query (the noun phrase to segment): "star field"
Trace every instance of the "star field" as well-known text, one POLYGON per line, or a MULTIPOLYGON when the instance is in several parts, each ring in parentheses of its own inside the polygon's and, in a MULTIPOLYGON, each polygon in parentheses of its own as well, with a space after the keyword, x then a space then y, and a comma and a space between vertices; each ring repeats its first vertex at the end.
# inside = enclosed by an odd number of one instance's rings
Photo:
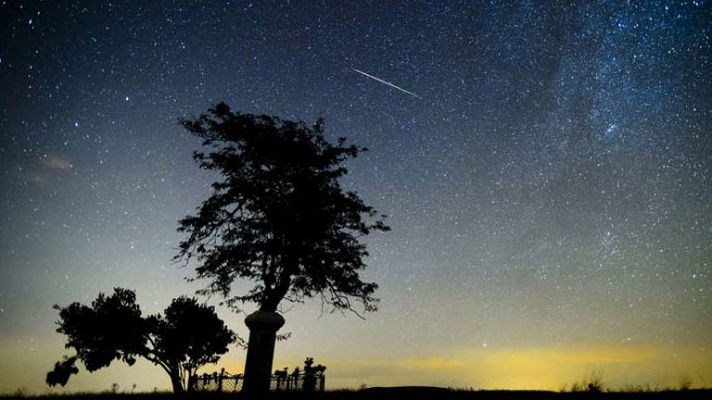
MULTIPOLYGON (((363 321, 352 316, 320 315, 319 303, 298 305, 284 315, 293 338, 277 344, 276 363, 296 364, 308 355, 329 366, 330 386, 409 384, 556 389, 592 368, 603 370, 610 385, 647 384, 674 385, 681 373, 689 373, 698 385, 712 386, 712 28, 712 4, 702 1, 472 2, 191 2, 1 1, 0 12, 0 394, 23 386, 44 392, 44 374, 63 352, 62 336, 55 333, 53 304, 87 301, 117 285, 134 289, 147 312, 161 311, 173 297, 194 292, 201 284, 184 281, 193 271, 171 263, 180 237, 176 223, 207 197, 213 177, 198 169, 190 155, 201 144, 179 127, 177 119, 196 115, 222 100, 236 110, 311 121, 323 115, 330 139, 342 136, 371 150, 348 165, 351 172, 343 182, 387 217, 393 231, 368 237, 369 267, 365 277, 379 283, 380 310, 363 321), (353 67, 420 95, 416 98, 353 71, 353 67), (550 375, 533 375, 530 364, 549 367, 550 375)), ((141 364, 131 369, 116 367, 91 375, 83 371, 69 390, 100 390, 118 381, 126 388, 136 381, 143 390, 169 386, 158 369, 141 364)), ((219 312, 233 330, 246 337, 242 317, 220 307, 219 312)), ((245 352, 235 348, 220 364, 233 371, 241 369, 245 352)))

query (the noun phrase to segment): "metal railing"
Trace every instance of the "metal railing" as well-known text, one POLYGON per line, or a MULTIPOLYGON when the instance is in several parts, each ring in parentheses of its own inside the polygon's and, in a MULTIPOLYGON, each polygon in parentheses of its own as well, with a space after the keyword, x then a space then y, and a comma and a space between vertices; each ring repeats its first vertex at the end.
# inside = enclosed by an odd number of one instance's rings
MULTIPOLYGON (((272 376, 270 382, 270 391, 304 391, 309 392, 320 391, 324 391, 325 385, 325 375, 323 371, 305 372, 301 373, 297 370, 289 375, 286 371, 277 371, 272 376)), ((220 373, 216 372, 209 374, 196 375, 191 378, 191 384, 194 391, 227 392, 241 392, 244 381, 244 374, 238 374, 232 375, 223 371, 220 373)))
POLYGON ((232 375, 224 372, 224 369, 221 373, 215 372, 211 374, 194 375, 191 379, 191 383, 193 390, 198 391, 225 392, 238 392, 242 389, 243 379, 243 374, 238 374, 232 375))

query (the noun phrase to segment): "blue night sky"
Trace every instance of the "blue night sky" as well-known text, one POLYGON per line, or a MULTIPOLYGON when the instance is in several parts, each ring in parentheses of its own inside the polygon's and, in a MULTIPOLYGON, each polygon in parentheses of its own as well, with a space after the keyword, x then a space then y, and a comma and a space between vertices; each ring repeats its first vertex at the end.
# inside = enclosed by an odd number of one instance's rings
MULTIPOLYGON (((292 339, 277 344, 275 367, 297 365, 308 355, 328 366, 329 388, 407 384, 494 388, 558 388, 592 370, 601 370, 608 385, 620 387, 636 384, 675 385, 684 373, 698 386, 712 386, 712 4, 708 1, 435 1, 431 2, 329 1, 312 2, 72 1, 0 1, 0 392, 47 392, 43 376, 65 352, 63 337, 56 332, 54 304, 86 302, 118 285, 135 290, 146 313, 159 312, 178 295, 194 293, 202 284, 185 282, 194 270, 171 263, 181 237, 176 223, 208 197, 214 176, 199 169, 190 156, 201 144, 178 125, 179 118, 195 116, 221 100, 242 112, 261 113, 310 122, 323 115, 329 139, 343 136, 371 150, 347 165, 351 172, 342 183, 387 216, 393 231, 369 236, 366 279, 379 282, 380 311, 361 320, 351 315, 321 315, 318 302, 296 307, 284 313, 292 339), (356 69, 408 91, 417 97, 360 73, 356 69)), ((141 390, 170 387, 161 369, 142 362, 130 368, 117 364, 91 375, 83 369, 64 390, 105 390, 114 382, 141 390)), ((239 373, 246 353, 235 347, 216 367, 239 373)), ((244 317, 218 305, 218 314, 245 338, 244 317)), ((235 294, 250 287, 242 282, 233 288, 235 294)))

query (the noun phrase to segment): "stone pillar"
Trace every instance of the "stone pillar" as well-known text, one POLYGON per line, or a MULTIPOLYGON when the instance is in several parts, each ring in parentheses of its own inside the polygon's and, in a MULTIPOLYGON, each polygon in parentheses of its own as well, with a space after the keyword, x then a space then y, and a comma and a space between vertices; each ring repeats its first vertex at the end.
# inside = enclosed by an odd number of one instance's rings
POLYGON ((284 325, 285 321, 281 315, 275 312, 261 311, 256 311, 245 318, 245 323, 250 331, 244 374, 244 381, 242 391, 255 395, 266 395, 269 391, 276 336, 276 332, 284 325))

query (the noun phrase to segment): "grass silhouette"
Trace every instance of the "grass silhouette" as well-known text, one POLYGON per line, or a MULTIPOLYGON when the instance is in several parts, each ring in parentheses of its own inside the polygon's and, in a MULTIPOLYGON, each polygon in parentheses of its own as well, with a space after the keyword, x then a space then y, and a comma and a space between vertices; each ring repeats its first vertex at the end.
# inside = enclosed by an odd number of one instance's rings
MULTIPOLYGON (((554 391, 494 390, 479 390, 432 387, 409 386, 405 387, 378 387, 355 390, 329 390, 322 393, 282 392, 272 392, 268 399, 283 400, 317 399, 330 400, 389 400, 393 399, 428 400, 555 400, 577 399, 586 400, 594 399, 649 400, 678 399, 712 399, 712 389, 658 390, 660 391, 636 390, 610 391, 574 391, 558 392, 554 391)), ((87 400, 91 399, 110 400, 166 400, 170 399, 243 400, 249 398, 240 393, 212 392, 189 393, 178 395, 168 392, 138 393, 115 393, 109 391, 98 393, 85 393, 29 395, 25 393, 17 393, 13 395, 0 395, 0 399, 24 398, 54 400, 87 400)))

